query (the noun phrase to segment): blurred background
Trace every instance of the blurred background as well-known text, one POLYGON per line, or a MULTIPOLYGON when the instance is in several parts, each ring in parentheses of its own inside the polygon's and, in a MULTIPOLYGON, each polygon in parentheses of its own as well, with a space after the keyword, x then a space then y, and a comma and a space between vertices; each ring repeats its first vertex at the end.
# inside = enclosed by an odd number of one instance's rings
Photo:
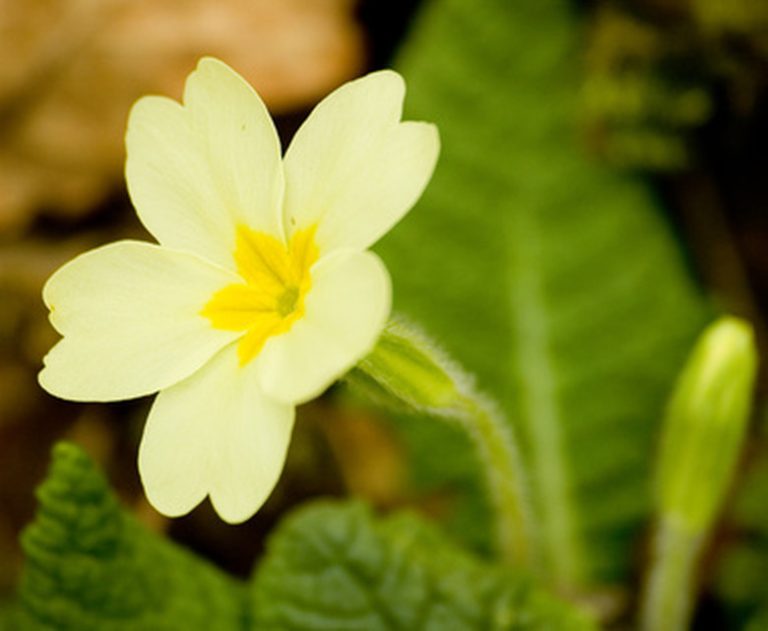
MULTIPOLYGON (((148 238, 131 208, 122 177, 126 114, 137 97, 151 93, 180 97, 184 79, 204 53, 220 57, 244 75, 261 94, 275 117, 284 145, 313 105, 334 87, 369 70, 390 65, 421 2, 362 0, 159 0, 0 0, 0 196, 0 597, 17 582, 22 559, 16 536, 34 514, 34 488, 44 475, 52 443, 64 437, 80 442, 101 465, 124 501, 153 529, 166 532, 239 576, 247 574, 273 522, 290 506, 316 494, 362 494, 381 507, 412 505, 439 517, 451 510, 451 489, 417 495, 408 484, 404 449, 396 434, 376 414, 333 394, 302 408, 285 475, 265 508, 246 525, 235 529, 222 524, 207 504, 186 517, 171 522, 155 514, 143 498, 136 469, 137 448, 149 400, 107 405, 81 405, 59 401, 42 392, 35 379, 42 357, 57 339, 39 295, 50 272, 81 251, 121 238, 148 238)), ((579 122, 580 149, 589 160, 650 179, 689 258, 690 267, 721 308, 749 317, 756 325, 764 346, 768 307, 768 2, 759 0, 596 0, 572 4, 582 28, 579 122)))

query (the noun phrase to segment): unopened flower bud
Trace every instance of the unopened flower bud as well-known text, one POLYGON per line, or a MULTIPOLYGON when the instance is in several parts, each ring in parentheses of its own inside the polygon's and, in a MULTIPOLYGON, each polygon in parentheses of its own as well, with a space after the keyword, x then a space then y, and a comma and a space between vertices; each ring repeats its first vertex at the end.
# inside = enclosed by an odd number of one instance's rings
POLYGON ((462 404, 462 386, 466 381, 466 377, 451 362, 439 348, 411 325, 398 320, 388 324, 371 353, 363 359, 346 378, 355 387, 366 390, 368 394, 383 395, 415 410, 434 413, 451 414, 462 404))
POLYGON ((729 484, 741 447, 750 411, 757 361, 751 326, 747 322, 731 317, 723 317, 706 329, 697 343, 680 377, 668 407, 663 432, 657 482, 659 509, 662 515, 692 533, 703 533, 709 529, 729 484))

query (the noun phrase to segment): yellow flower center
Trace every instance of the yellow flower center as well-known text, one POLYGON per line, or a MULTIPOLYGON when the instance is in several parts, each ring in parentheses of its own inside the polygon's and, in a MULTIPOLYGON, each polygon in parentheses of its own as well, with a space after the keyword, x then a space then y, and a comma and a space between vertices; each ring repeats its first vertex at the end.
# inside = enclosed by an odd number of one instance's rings
POLYGON ((218 329, 245 332, 238 345, 238 355, 242 366, 257 355, 269 337, 286 332, 304 314, 304 300, 311 286, 310 268, 318 258, 318 250, 314 240, 315 227, 296 232, 287 245, 271 236, 240 225, 237 230, 236 239, 235 260, 238 271, 245 282, 230 285, 216 292, 200 312, 218 329))

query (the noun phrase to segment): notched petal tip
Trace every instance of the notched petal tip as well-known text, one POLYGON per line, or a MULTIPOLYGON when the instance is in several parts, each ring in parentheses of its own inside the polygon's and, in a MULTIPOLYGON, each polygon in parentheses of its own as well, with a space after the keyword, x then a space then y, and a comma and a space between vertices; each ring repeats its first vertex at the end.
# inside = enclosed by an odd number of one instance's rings
POLYGON ((264 396, 248 369, 239 367, 235 345, 231 345, 219 353, 202 369, 184 381, 161 392, 152 407, 139 449, 139 471, 149 502, 161 513, 174 517, 189 512, 208 496, 215 510, 225 522, 234 524, 246 521, 262 506, 277 483, 284 465, 294 419, 294 408, 276 402, 264 396))
POLYGON ((206 74, 224 74, 241 78, 239 74, 234 69, 221 59, 209 55, 205 55, 199 59, 194 72, 206 74))
POLYGON ((231 504, 221 498, 215 494, 210 494, 209 498, 215 511, 222 520, 230 525, 239 525, 244 523, 254 516, 266 501, 266 496, 259 504, 252 504, 248 505, 244 504, 231 504))
POLYGON ((227 64, 218 58, 211 55, 205 55, 199 59, 196 65, 196 70, 200 70, 209 67, 221 67, 230 68, 227 64))
POLYGON ((171 518, 178 518, 186 515, 193 511, 204 499, 204 497, 198 500, 181 505, 172 504, 155 496, 148 487, 144 485, 144 492, 148 502, 157 512, 166 517, 171 518))
MULTIPOLYGON (((313 127, 324 128, 339 123, 345 125, 354 125, 363 121, 366 125, 372 120, 377 125, 387 125, 396 124, 401 118, 406 89, 405 79, 394 70, 385 69, 372 72, 343 84, 328 94, 315 108, 294 137, 294 142, 303 135, 310 135, 307 131, 313 127)), ((292 151, 290 146, 286 156, 292 151)))
POLYGON ((195 91, 208 91, 211 95, 215 95, 220 85, 222 90, 228 81, 230 85, 236 84, 238 88, 246 90, 250 94, 255 95, 260 106, 265 107, 259 94, 247 80, 225 62, 215 57, 207 56, 200 59, 194 71, 190 73, 186 79, 183 96, 183 102, 186 108, 196 99, 195 91))
POLYGON ((42 360, 43 366, 37 375, 37 381, 39 386, 48 394, 57 398, 66 398, 62 391, 51 377, 53 372, 48 365, 48 358, 50 354, 49 352, 42 360))
POLYGON ((438 127, 433 123, 421 121, 402 121, 398 127, 401 133, 406 135, 402 144, 411 154, 414 167, 412 176, 415 180, 414 188, 419 191, 413 202, 414 205, 430 181, 438 160, 441 148, 441 141, 438 127))
POLYGON ((173 461, 175 456, 167 456, 174 451, 168 451, 164 458, 155 445, 147 446, 146 432, 139 449, 138 466, 141 481, 145 495, 150 505, 159 513, 170 518, 175 518, 188 514, 198 506, 205 498, 207 494, 203 483, 199 476, 195 475, 194 467, 184 476, 170 474, 166 464, 168 460, 173 461))
POLYGON ((365 82, 370 84, 377 83, 381 85, 385 85, 394 93, 401 93, 404 97, 406 90, 406 84, 402 75, 393 69, 381 69, 367 74, 354 81, 365 82))
POLYGON ((50 383, 50 372, 48 369, 47 362, 48 354, 45 355, 42 361, 44 367, 38 372, 37 377, 37 381, 39 386, 49 394, 53 396, 57 396, 56 392, 55 392, 50 383))
POLYGON ((235 506, 231 505, 212 494, 202 494, 191 499, 187 498, 180 499, 165 495, 161 492, 157 492, 144 482, 143 485, 145 494, 150 505, 160 514, 169 518, 177 518, 189 514, 208 499, 214 510, 221 520, 230 525, 241 525, 253 517, 263 505, 264 501, 256 505, 247 505, 235 506))
POLYGON ((180 103, 168 97, 159 95, 147 95, 138 99, 131 107, 128 114, 126 133, 126 143, 132 142, 136 135, 137 128, 143 125, 154 125, 158 115, 164 115, 169 112, 176 115, 180 114, 182 107, 180 103))
POLYGON ((42 377, 45 389, 62 398, 81 401, 106 401, 128 399, 151 394, 178 382, 197 370, 215 353, 235 339, 236 334, 213 330, 199 314, 201 308, 215 291, 236 278, 233 274, 194 255, 143 242, 126 240, 117 242, 83 253, 64 265, 51 276, 44 289, 44 300, 51 310, 49 320, 62 337, 45 357, 44 364, 49 373, 42 377))
POLYGON ((441 147, 441 139, 438 126, 434 123, 423 121, 407 121, 412 124, 416 124, 425 127, 424 135, 427 137, 433 151, 437 154, 439 154, 441 147))

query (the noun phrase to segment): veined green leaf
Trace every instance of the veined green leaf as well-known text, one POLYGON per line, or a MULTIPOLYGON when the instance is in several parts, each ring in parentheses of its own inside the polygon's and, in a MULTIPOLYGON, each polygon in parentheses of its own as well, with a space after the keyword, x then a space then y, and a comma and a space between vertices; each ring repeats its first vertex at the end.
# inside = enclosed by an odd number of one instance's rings
POLYGON ((267 555, 258 569, 253 585, 253 616, 256 628, 266 631, 317 630, 350 631, 475 631, 526 630, 591 631, 596 628, 583 614, 533 586, 529 580, 479 561, 457 548, 435 529, 414 515, 400 514, 376 523, 362 504, 318 503, 301 509, 283 522, 268 543, 267 555))
POLYGON ((22 542, 27 558, 20 591, 21 615, 16 631, 134 631, 141 629, 157 631, 243 630, 245 609, 243 586, 192 554, 145 530, 120 509, 104 478, 80 449, 73 444, 58 444, 54 450, 54 458, 48 478, 38 490, 40 504, 35 521, 24 532, 22 542))
POLYGON ((440 128, 443 150, 434 179, 420 204, 379 247, 393 274, 397 308, 424 325, 498 399, 519 425, 531 476, 545 570, 556 584, 568 586, 624 576, 631 554, 628 546, 649 509, 649 453, 665 396, 689 346, 704 321, 705 312, 655 197, 643 182, 594 165, 580 152, 575 125, 579 63, 579 24, 566 0, 488 0, 479 4, 455 0, 431 0, 415 23, 398 64, 409 85, 407 118, 433 120, 440 128))

